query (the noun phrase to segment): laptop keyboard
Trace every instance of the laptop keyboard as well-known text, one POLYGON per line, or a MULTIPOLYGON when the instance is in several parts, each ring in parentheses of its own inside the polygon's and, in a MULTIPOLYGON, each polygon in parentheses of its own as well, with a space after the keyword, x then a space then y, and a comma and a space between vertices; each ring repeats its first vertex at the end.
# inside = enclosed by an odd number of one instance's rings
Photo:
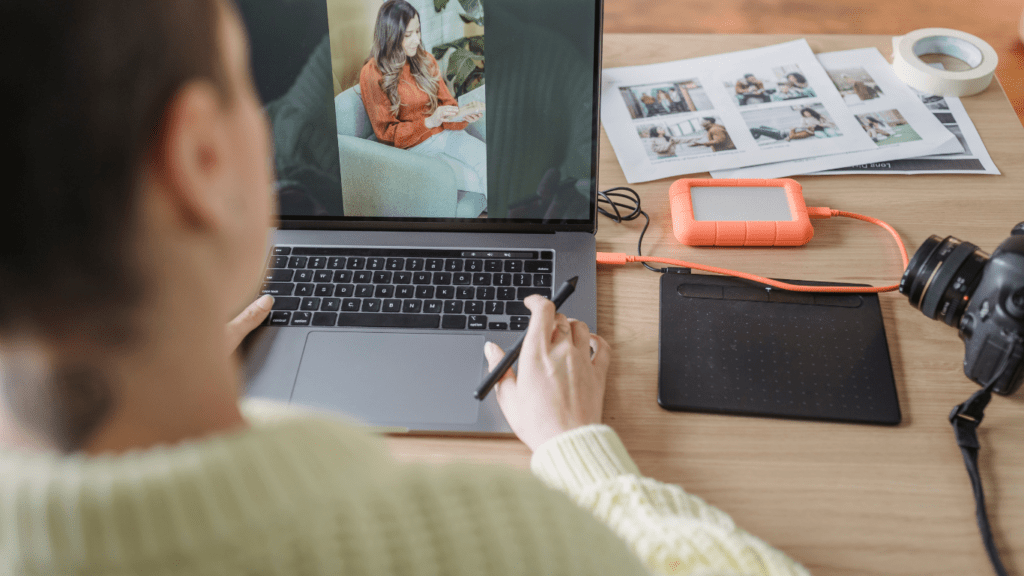
POLYGON ((269 261, 262 293, 275 296, 273 311, 264 324, 272 326, 360 327, 470 330, 526 330, 530 313, 522 301, 530 295, 538 294, 551 299, 554 270, 554 251, 520 251, 364 248, 275 246, 269 261))

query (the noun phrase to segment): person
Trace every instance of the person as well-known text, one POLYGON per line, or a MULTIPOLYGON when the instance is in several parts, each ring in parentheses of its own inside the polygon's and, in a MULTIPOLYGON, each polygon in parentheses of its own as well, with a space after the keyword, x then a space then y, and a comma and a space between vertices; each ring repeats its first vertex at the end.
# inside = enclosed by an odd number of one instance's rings
POLYGON ((656 91, 658 102, 662 114, 671 114, 674 110, 674 106, 672 101, 667 92, 662 89, 656 91))
POLYGON ((646 106, 646 117, 656 116, 664 113, 663 109, 658 102, 649 93, 644 93, 641 97, 641 102, 646 106))
POLYGON ((420 154, 442 159, 453 168, 457 189, 487 195, 486 143, 464 132, 469 124, 483 117, 482 111, 467 115, 463 121, 451 122, 459 114, 459 107, 441 75, 437 61, 422 45, 421 21, 418 11, 405 0, 387 0, 378 11, 371 54, 360 73, 361 98, 378 141, 420 154))
POLYGON ((865 120, 867 124, 865 130, 870 138, 877 143, 885 140, 893 135, 892 132, 886 130, 885 125, 875 117, 867 116, 865 120))
POLYGON ((672 112, 688 112, 690 109, 687 103, 683 98, 679 90, 676 86, 671 86, 669 93, 672 103, 672 112))
POLYGON ((799 98, 805 96, 804 90, 810 86, 805 76, 796 72, 791 72, 786 75, 786 81, 778 88, 785 98, 799 98))
POLYGON ((835 124, 816 111, 810 108, 803 108, 800 112, 803 120, 800 126, 792 128, 789 133, 785 138, 786 141, 808 138, 816 136, 816 132, 821 132, 827 135, 827 128, 836 128, 835 124))
POLYGON ((671 136, 669 136, 663 127, 655 126, 650 129, 649 133, 649 137, 651 141, 651 150, 660 158, 666 158, 676 156, 676 147, 683 142, 683 139, 671 136))
POLYGON ((753 99, 757 99, 764 103, 771 102, 771 96, 765 89, 763 83, 753 74, 746 74, 743 78, 737 81, 735 87, 735 91, 738 96, 741 105, 747 105, 753 99))
MULTIPOLYGON (((532 314, 517 372, 506 373, 494 392, 515 434, 533 451, 530 473, 462 463, 430 466, 397 463, 381 439, 339 418, 268 403, 240 403, 241 376, 235 348, 266 316, 273 300, 266 296, 246 306, 261 280, 272 210, 269 130, 248 69, 247 41, 235 8, 228 0, 135 0, 131 2, 38 0, 0 4, 0 18, 13 25, 8 37, 25 51, 0 63, 0 104, 20 112, 10 118, 2 152, 8 160, 7 223, 0 235, 0 546, 0 574, 495 574, 628 574, 661 573, 807 575, 805 568, 735 525, 728 515, 681 489, 642 476, 613 429, 600 423, 611 347, 582 323, 557 315, 551 302, 536 296, 525 301, 532 314)), ((493 368, 504 353, 491 344, 483 351, 493 368)))
POLYGON ((848 74, 843 74, 842 79, 849 84, 852 90, 858 97, 861 101, 873 99, 877 97, 881 90, 876 87, 870 86, 862 80, 854 78, 848 74))
POLYGON ((727 150, 732 150, 736 148, 725 127, 718 123, 714 117, 704 117, 701 121, 701 126, 707 133, 705 141, 697 140, 690 142, 689 146, 693 147, 700 146, 705 146, 709 147, 716 152, 727 150))

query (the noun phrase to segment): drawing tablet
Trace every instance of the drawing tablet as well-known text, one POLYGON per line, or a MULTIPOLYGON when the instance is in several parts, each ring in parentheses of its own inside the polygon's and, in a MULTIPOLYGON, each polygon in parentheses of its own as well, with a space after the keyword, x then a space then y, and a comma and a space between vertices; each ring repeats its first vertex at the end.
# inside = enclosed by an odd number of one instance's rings
MULTIPOLYGON (((893 425, 902 421, 878 297, 874 294, 819 294, 766 290, 763 286, 744 280, 714 276, 670 273, 662 275, 661 294, 658 402, 665 409, 893 425)), ((786 280, 793 284, 816 285, 820 283, 786 280)))

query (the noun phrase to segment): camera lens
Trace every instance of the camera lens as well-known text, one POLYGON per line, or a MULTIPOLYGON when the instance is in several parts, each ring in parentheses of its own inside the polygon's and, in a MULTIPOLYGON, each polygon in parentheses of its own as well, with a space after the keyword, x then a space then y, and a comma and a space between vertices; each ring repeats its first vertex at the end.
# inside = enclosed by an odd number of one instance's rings
POLYGON ((947 325, 958 327, 961 318, 979 281, 989 256, 973 244, 948 236, 944 240, 932 234, 914 255, 900 282, 899 292, 908 297, 911 304, 931 319, 942 319, 947 325))

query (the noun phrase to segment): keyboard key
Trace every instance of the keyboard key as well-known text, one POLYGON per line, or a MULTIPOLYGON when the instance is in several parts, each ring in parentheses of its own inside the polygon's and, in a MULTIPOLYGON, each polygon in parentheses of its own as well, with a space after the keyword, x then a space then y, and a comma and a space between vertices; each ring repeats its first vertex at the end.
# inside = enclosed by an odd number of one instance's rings
POLYGON ((433 275, 433 285, 448 285, 452 284, 453 274, 449 272, 435 272, 433 275))
POLYGON ((379 271, 374 273, 373 278, 373 282, 376 284, 391 284, 392 274, 393 273, 385 271, 379 271))
POLYGON ((290 283, 268 283, 263 285, 261 292, 263 295, 269 294, 275 296, 291 296, 295 288, 295 285, 290 283))
POLYGON ((473 284, 477 286, 487 286, 491 285, 491 281, 492 277, 491 273, 473 273, 473 284))
POLYGON ((477 315, 470 315, 468 321, 468 329, 483 330, 487 328, 487 323, 488 319, 487 316, 477 315))
POLYGON ((499 286, 512 286, 512 274, 502 273, 500 274, 494 274, 493 279, 494 285, 499 286))
POLYGON ((306 311, 314 311, 318 310, 321 302, 321 298, 303 298, 301 305, 301 310, 306 311))
POLYGON ((455 288, 451 286, 442 286, 437 288, 436 293, 436 297, 442 299, 451 299, 455 297, 455 288))
MULTIPOLYGON (((406 299, 415 297, 416 290, 413 286, 409 285, 404 285, 396 287, 395 294, 396 298, 401 298, 406 299)), ((427 287, 420 287, 423 288, 429 288, 427 287)))
POLYGON ((471 302, 466 302, 464 310, 466 314, 477 315, 482 315, 484 312, 484 303, 480 301, 469 301, 471 302))
POLYGON ((495 288, 491 287, 480 287, 476 289, 476 299, 481 300, 494 300, 496 292, 495 288))
POLYGON ((553 273, 553 263, 550 261, 527 261, 524 268, 525 272, 532 273, 553 273))
POLYGON ((361 303, 359 299, 349 298, 342 301, 342 310, 347 311, 359 311, 361 303))
POLYGON ((531 313, 529 309, 522 302, 518 301, 510 302, 506 303, 506 308, 505 313, 511 316, 514 315, 528 315, 531 313))
POLYGON ((411 284, 413 276, 411 272, 395 272, 393 278, 393 282, 396 284, 411 284))
POLYGON ((521 287, 528 287, 532 286, 532 276, 528 274, 515 274, 513 280, 514 286, 521 287))
POLYGON ((382 303, 380 299, 364 299, 362 305, 361 310, 364 312, 379 312, 381 309, 381 305, 382 303))
POLYGON ((366 268, 370 270, 376 271, 384 269, 386 264, 386 259, 379 257, 367 258, 367 264, 366 268))
POLYGON ((489 315, 504 315, 504 303, 499 301, 490 301, 486 302, 485 313, 489 315))
POLYGON ((449 300, 444 303, 444 314, 461 314, 463 310, 463 302, 456 300, 449 300))
POLYGON ((291 318, 291 312, 283 311, 273 312, 270 319, 270 326, 286 326, 290 324, 291 318))
POLYGON ((510 322, 510 330, 521 331, 525 331, 528 327, 528 323, 524 323, 510 322))
POLYGON ((409 300, 405 300, 403 303, 402 311, 406 313, 411 313, 413 314, 418 313, 421 311, 423 304, 422 300, 411 299, 409 300))
POLYGON ((288 267, 289 258, 285 256, 274 256, 271 260, 269 268, 284 268, 288 267))
POLYGON ((465 271, 470 272, 483 272, 483 260, 467 260, 465 263, 465 271))
POLYGON ((314 274, 314 281, 320 283, 327 283, 332 282, 333 278, 333 273, 326 270, 322 270, 318 271, 314 274))
POLYGON ((309 326, 312 319, 313 312, 294 312, 292 318, 291 325, 296 326, 309 326))
POLYGON ((288 256, 291 252, 291 247, 275 247, 273 253, 276 256, 288 256))
POLYGON ((514 315, 511 315, 510 322, 515 323, 529 323, 530 319, 530 315, 522 315, 518 316, 514 315))
POLYGON ((313 281, 314 274, 314 270, 297 270, 295 274, 294 282, 299 282, 308 283, 313 281))
POLYGON ((553 260, 555 254, 551 251, 543 251, 541 254, 541 258, 545 260, 553 260))
POLYGON ((386 265, 386 269, 390 271, 399 271, 403 270, 404 262, 404 258, 388 258, 386 265))
POLYGON ((425 269, 426 271, 435 272, 444 270, 444 259, 426 259, 425 269))
POLYGON ((471 284, 472 280, 472 273, 467 273, 461 272, 453 274, 452 280, 453 284, 459 286, 463 286, 471 284))
POLYGON ((533 280, 534 286, 539 287, 552 287, 552 274, 535 274, 533 280))
POLYGON ((383 301, 382 312, 389 313, 398 313, 402 312, 402 301, 397 299, 387 299, 383 301))
POLYGON ((308 264, 308 268, 313 269, 322 269, 326 267, 327 263, 327 257, 311 257, 308 264))
POLYGON ((424 268, 424 259, 414 258, 407 258, 405 264, 405 270, 410 271, 422 271, 424 268))
POLYGON ((354 296, 354 291, 355 287, 351 284, 337 284, 335 286, 334 297, 345 298, 354 296))
POLYGON ((461 286, 456 288, 456 298, 463 300, 472 300, 475 294, 475 289, 471 287, 467 286, 461 286))
POLYGON ((361 270, 355 272, 353 276, 354 282, 358 284, 363 283, 370 283, 373 278, 373 272, 365 270, 361 270))
POLYGON ((445 270, 451 272, 461 272, 463 269, 463 261, 460 259, 447 259, 445 262, 445 270))
POLYGON ((296 269, 301 268, 306 268, 308 261, 308 257, 291 257, 289 260, 288 267, 296 269))
POLYGON ((322 301, 321 310, 331 312, 336 312, 340 310, 341 300, 338 298, 326 298, 322 301))
POLYGON ((285 310, 291 311, 298 310, 301 302, 301 299, 297 297, 276 297, 272 309, 276 311, 280 310, 284 311, 285 310))
POLYGON ((413 276, 413 284, 430 284, 432 276, 430 272, 416 272, 413 276))
POLYGON ((335 273, 333 279, 334 283, 352 283, 353 273, 354 272, 345 270, 340 270, 335 273))
POLYGON ((490 272, 502 272, 502 260, 486 260, 484 267, 485 271, 490 272))
POLYGON ((362 284, 356 286, 355 291, 355 295, 361 298, 372 297, 374 293, 374 286, 369 284, 362 284))
POLYGON ((394 298, 395 287, 390 285, 377 285, 375 291, 374 296, 378 298, 394 298))
POLYGON ((310 283, 306 283, 304 284, 299 284, 296 286, 295 295, 300 296, 312 296, 314 291, 314 285, 310 283))
POLYGON ((515 300, 515 289, 508 287, 498 288, 497 296, 498 300, 515 300))
POLYGON ((416 314, 381 314, 341 313, 338 319, 338 326, 355 327, 378 327, 401 328, 438 328, 440 321, 440 315, 416 314))
POLYGON ((318 312, 313 315, 312 324, 314 326, 335 326, 337 321, 337 314, 332 312, 318 312))
POLYGON ((442 301, 438 300, 428 300, 424 302, 423 308, 423 312, 430 314, 441 314, 443 307, 442 301))
POLYGON ((502 322, 491 322, 488 326, 488 330, 508 330, 509 328, 508 323, 502 322))
POLYGON ((435 288, 432 286, 420 286, 416 288, 415 297, 421 299, 430 299, 434 298, 435 288))
POLYGON ((328 259, 328 263, 327 268, 333 270, 340 270, 344 268, 346 262, 346 258, 342 257, 333 257, 328 259))
POLYGON ((522 272, 523 270, 523 261, 519 260, 510 260, 505 260, 504 267, 504 271, 513 273, 522 272))
POLYGON ((531 295, 538 294, 546 298, 551 299, 551 290, 546 288, 519 288, 517 292, 517 299, 522 300, 531 295))
MULTIPOLYGON (((467 318, 464 316, 447 315, 442 318, 442 329, 464 329, 466 326, 466 322, 467 318)), ((415 318, 418 316, 410 316, 415 318)))
POLYGON ((351 257, 347 259, 346 268, 350 270, 361 270, 365 268, 366 259, 362 257, 351 257))
POLYGON ((274 269, 270 270, 267 270, 265 274, 265 282, 292 282, 295 271, 290 269, 274 269))
POLYGON ((315 295, 319 297, 328 297, 333 295, 334 289, 334 284, 317 284, 315 291, 315 295))

